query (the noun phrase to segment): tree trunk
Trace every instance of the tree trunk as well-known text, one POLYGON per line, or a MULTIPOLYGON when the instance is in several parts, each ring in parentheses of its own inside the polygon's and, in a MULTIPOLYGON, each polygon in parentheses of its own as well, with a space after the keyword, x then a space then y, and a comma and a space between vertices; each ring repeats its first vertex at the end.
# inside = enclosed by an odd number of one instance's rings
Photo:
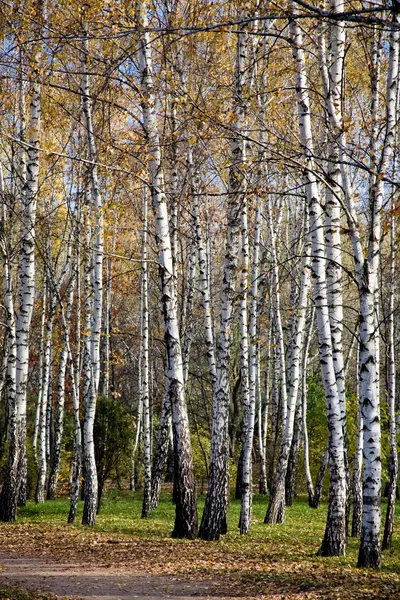
MULTIPOLYGON (((38 472, 37 484, 35 494, 35 503, 43 503, 45 498, 47 470, 47 449, 46 445, 47 437, 47 413, 48 393, 50 376, 51 360, 51 350, 53 327, 55 307, 55 297, 54 292, 50 292, 49 303, 49 309, 46 322, 44 342, 43 369, 42 391, 41 398, 39 426, 39 449, 38 472)), ((45 278, 49 278, 49 273, 47 273, 45 278)))
POLYGON ((297 461, 300 449, 300 445, 302 440, 302 433, 303 429, 302 416, 301 393, 299 392, 295 415, 294 425, 294 429, 290 451, 289 453, 287 469, 285 480, 285 500, 286 506, 292 506, 296 493, 296 481, 297 461))
POLYGON ((37 449, 39 432, 41 408, 43 397, 43 366, 44 350, 45 330, 47 303, 47 284, 46 269, 44 269, 43 276, 42 308, 41 315, 40 339, 39 342, 39 363, 38 384, 37 401, 35 415, 33 442, 33 456, 36 467, 38 463, 37 449))
MULTIPOLYGON (((20 254, 19 271, 19 312, 16 322, 16 397, 12 428, 13 432, 10 438, 8 465, 0 499, 0 519, 6 521, 15 521, 17 505, 23 505, 26 501, 27 458, 26 453, 26 414, 29 361, 29 341, 35 293, 35 230, 39 177, 40 138, 41 128, 41 86, 39 73, 42 51, 41 41, 42 37, 43 2, 38 0, 35 12, 34 40, 31 56, 33 71, 36 75, 31 86, 31 93, 29 127, 29 144, 27 150, 26 177, 21 192, 20 254)), ((22 115, 24 111, 23 93, 21 93, 21 141, 25 141, 25 119, 22 115)), ((25 167, 21 175, 25 174, 25 167)))
POLYGON ((361 412, 360 395, 359 349, 359 344, 357 344, 356 363, 357 393, 357 427, 356 444, 354 460, 353 477, 353 507, 352 528, 351 537, 359 537, 361 533, 362 515, 362 485, 361 481, 362 477, 363 436, 363 421, 361 412))
POLYGON ((319 508, 322 492, 323 482, 327 467, 328 467, 330 458, 329 455, 329 441, 326 448, 326 449, 322 457, 321 464, 317 475, 315 487, 314 494, 312 501, 311 508, 315 508, 315 509, 319 508))
POLYGON ((176 282, 172 261, 169 221, 164 186, 164 175, 162 165, 159 135, 154 107, 155 103, 152 75, 152 51, 150 35, 146 30, 147 22, 146 7, 137 1, 136 6, 136 15, 139 26, 139 53, 143 118, 148 144, 149 157, 148 161, 153 210, 156 224, 156 233, 159 257, 162 306, 164 321, 166 350, 167 354, 167 370, 169 382, 168 388, 172 409, 172 419, 174 439, 176 506, 176 513, 173 537, 186 538, 196 538, 198 528, 196 495, 189 427, 184 386, 181 344, 180 342, 177 309, 176 282))
POLYGON ((217 377, 213 395, 213 408, 210 459, 210 474, 207 495, 199 535, 204 540, 218 540, 222 532, 226 530, 226 516, 228 495, 229 473, 228 421, 229 415, 230 393, 229 381, 232 333, 233 302, 234 298, 239 248, 240 209, 242 198, 241 192, 242 184, 242 171, 245 160, 245 148, 243 139, 240 134, 244 119, 243 83, 245 74, 247 38, 243 26, 239 26, 240 32, 237 38, 235 85, 235 108, 236 119, 233 126, 232 152, 232 162, 229 174, 229 191, 227 213, 227 226, 221 311, 220 316, 220 333, 218 349, 217 377))
MULTIPOLYGON (((249 425, 249 418, 251 410, 250 405, 249 376, 249 354, 247 292, 248 284, 249 252, 248 216, 247 197, 246 193, 244 193, 241 208, 241 239, 240 284, 240 301, 239 312, 240 334, 240 358, 241 380, 242 406, 242 427, 241 436, 242 446, 238 464, 236 491, 236 498, 242 498, 242 509, 243 511, 243 498, 249 514, 245 517, 240 516, 240 529, 242 533, 247 533, 250 521, 250 505, 251 506, 249 486, 248 481, 251 476, 250 470, 249 455, 251 461, 251 448, 249 454, 248 441, 254 437, 251 431, 249 439, 247 434, 249 425), (245 524, 241 524, 245 518, 245 524)), ((251 359, 255 360, 255 354, 251 359)))
POLYGON ((76 517, 81 475, 82 451, 82 433, 80 419, 80 385, 81 363, 81 271, 80 267, 81 261, 81 249, 82 237, 81 233, 82 223, 82 214, 80 201, 78 199, 76 222, 74 276, 76 283, 76 354, 74 363, 69 342, 69 330, 66 323, 64 329, 65 345, 67 349, 71 382, 72 382, 73 416, 74 432, 74 451, 71 469, 71 489, 70 508, 68 518, 68 523, 73 523, 76 517))
POLYGON ((93 433, 100 374, 100 348, 103 295, 103 257, 104 251, 103 228, 103 211, 98 179, 96 147, 92 116, 92 101, 89 88, 88 62, 89 46, 88 26, 85 20, 84 25, 83 39, 82 80, 81 89, 84 120, 90 164, 91 203, 95 221, 92 289, 93 293, 93 304, 90 331, 90 362, 85 370, 86 379, 85 386, 84 452, 85 464, 85 494, 82 524, 92 526, 96 523, 97 499, 98 488, 93 433))
MULTIPOLYGON (((65 385, 68 358, 68 351, 67 342, 64 338, 63 346, 60 354, 57 381, 57 399, 54 422, 54 438, 52 446, 49 480, 48 479, 47 499, 51 500, 55 499, 59 472, 61 463, 62 443, 64 424, 65 385)), ((68 328, 70 328, 70 323, 73 303, 75 283, 75 268, 68 286, 65 316, 68 328)))
POLYGON ((301 391, 302 413, 303 436, 304 458, 304 465, 308 495, 308 502, 310 507, 313 507, 314 497, 314 488, 310 471, 309 456, 309 446, 307 424, 307 395, 308 391, 307 384, 307 373, 309 350, 313 332, 315 312, 315 307, 313 307, 311 313, 308 331, 307 332, 303 356, 302 371, 302 386, 301 391))
POLYGON ((394 11, 393 18, 394 26, 391 31, 387 80, 386 105, 386 129, 379 172, 370 190, 371 212, 370 233, 368 243, 368 256, 364 264, 364 275, 360 284, 360 374, 361 384, 360 389, 364 435, 363 457, 364 461, 363 482, 363 506, 362 527, 358 560, 358 567, 380 568, 380 536, 381 456, 380 405, 377 386, 378 381, 377 346, 375 314, 375 296, 378 284, 378 274, 381 234, 381 215, 385 188, 384 177, 392 158, 396 126, 396 106, 399 66, 399 46, 398 13, 394 11))
POLYGON ((337 385, 332 353, 332 338, 328 308, 324 233, 322 227, 322 209, 317 181, 314 174, 313 145, 310 107, 306 74, 303 35, 297 21, 290 20, 290 29, 293 41, 292 50, 297 65, 296 84, 297 104, 301 139, 307 162, 306 185, 310 223, 312 250, 311 272, 314 283, 314 299, 316 310, 319 350, 323 385, 325 393, 329 430, 330 464, 330 489, 328 513, 325 533, 320 552, 324 555, 344 555, 346 546, 346 490, 343 428, 340 419, 340 396, 337 385))
POLYGON ((200 287, 204 312, 206 349, 213 391, 216 381, 216 369, 215 346, 212 317, 210 283, 209 274, 207 266, 207 257, 200 220, 199 209, 199 196, 197 193, 194 198, 193 207, 194 223, 197 243, 200 287))
POLYGON ((390 217, 390 282, 389 303, 387 321, 387 393, 389 420, 390 452, 389 474, 390 476, 386 517, 382 548, 384 550, 391 546, 394 523, 394 519, 398 470, 397 436, 396 427, 396 412, 395 408, 396 388, 395 389, 396 377, 395 348, 394 339, 394 311, 395 275, 395 239, 394 200, 392 200, 392 213, 390 217))
POLYGON ((185 386, 187 386, 189 371, 190 356, 193 334, 193 315, 192 315, 195 292, 196 270, 196 240, 193 236, 190 247, 188 260, 189 264, 186 285, 186 291, 184 304, 184 308, 181 321, 182 325, 181 325, 183 345, 183 370, 185 386))
POLYGON ((5 477, 2 492, 0 496, 0 520, 5 521, 15 521, 17 513, 17 496, 14 491, 17 485, 18 466, 19 456, 18 439, 19 435, 16 407, 16 332, 15 313, 12 284, 12 276, 8 242, 6 233, 9 225, 2 169, 0 175, 0 192, 1 210, 0 233, 0 247, 2 259, 3 279, 3 290, 4 306, 6 314, 7 338, 7 358, 6 385, 8 416, 8 424, 9 450, 5 477))
MULTIPOLYGON (((266 356, 264 396, 261 392, 261 386, 260 375, 259 373, 258 386, 258 395, 259 399, 258 408, 258 438, 260 453, 260 470, 259 493, 263 495, 267 495, 267 443, 268 417, 270 398, 269 384, 271 365, 271 340, 272 326, 269 322, 266 356)), ((258 361, 259 359, 258 369, 260 369, 260 351, 259 349, 258 361)))
POLYGON ((111 243, 111 253, 106 262, 107 271, 106 288, 106 304, 104 312, 104 371, 102 375, 102 396, 109 397, 110 381, 110 352, 111 348, 110 339, 112 327, 112 309, 113 287, 113 269, 116 238, 116 225, 114 224, 111 243))
POLYGON ((252 276, 250 314, 250 326, 249 330, 250 342, 249 367, 249 401, 247 421, 247 425, 245 429, 246 436, 244 441, 243 456, 242 491, 242 499, 239 525, 240 533, 248 533, 250 527, 251 519, 252 497, 253 493, 252 486, 252 453, 256 410, 257 380, 259 384, 259 360, 257 339, 258 331, 258 287, 260 258, 261 226, 262 215, 261 212, 261 199, 258 195, 255 218, 253 258, 252 265, 252 276))
POLYGON ((150 415, 149 378, 149 320, 148 297, 148 276, 147 253, 147 233, 148 227, 147 210, 147 189, 143 190, 143 210, 142 251, 141 276, 142 276, 142 298, 141 331, 142 335, 141 344, 142 360, 143 358, 141 389, 140 393, 142 397, 143 405, 143 432, 144 454, 144 493, 141 518, 146 518, 150 512, 151 492, 151 438, 150 415))
POLYGON ((153 467, 151 491, 150 510, 153 510, 157 508, 159 501, 163 472, 168 458, 168 454, 170 443, 171 415, 171 408, 170 399, 167 386, 168 386, 168 382, 166 382, 166 389, 163 398, 161 409, 160 422, 158 434, 157 445, 153 467))
POLYGON ((289 372, 289 391, 287 405, 286 418, 283 422, 282 436, 279 456, 268 508, 264 523, 282 523, 285 519, 285 481, 287 472, 290 450, 292 443, 296 407, 298 400, 301 371, 301 359, 303 351, 305 322, 307 314, 308 295, 311 286, 310 269, 310 248, 308 227, 308 220, 306 220, 306 242, 302 266, 299 297, 296 309, 296 317, 294 331, 288 352, 290 357, 289 372))

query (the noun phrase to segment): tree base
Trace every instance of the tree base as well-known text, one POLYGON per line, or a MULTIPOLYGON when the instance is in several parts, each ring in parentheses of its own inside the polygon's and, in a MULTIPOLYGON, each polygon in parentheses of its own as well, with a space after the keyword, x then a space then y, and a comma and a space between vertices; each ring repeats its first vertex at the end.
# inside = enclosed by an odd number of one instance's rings
POLYGON ((215 517, 214 519, 208 518, 206 513, 204 513, 198 536, 200 538, 206 541, 218 541, 221 534, 225 534, 227 530, 226 516, 219 518, 215 517))
POLYGON ((379 569, 381 562, 381 557, 379 545, 373 544, 365 544, 361 543, 358 558, 357 567, 364 568, 379 569))
POLYGON ((183 498, 177 498, 174 529, 171 534, 172 537, 178 539, 196 539, 198 535, 198 522, 197 507, 195 495, 195 490, 192 494, 188 494, 183 498))
POLYGON ((326 557, 335 556, 345 556, 346 552, 346 535, 342 533, 340 528, 330 527, 328 526, 323 540, 320 548, 317 555, 326 557))
POLYGON ((285 522, 286 512, 286 507, 285 503, 284 492, 280 496, 275 498, 271 497, 270 504, 267 511, 264 521, 265 524, 281 524, 285 522))

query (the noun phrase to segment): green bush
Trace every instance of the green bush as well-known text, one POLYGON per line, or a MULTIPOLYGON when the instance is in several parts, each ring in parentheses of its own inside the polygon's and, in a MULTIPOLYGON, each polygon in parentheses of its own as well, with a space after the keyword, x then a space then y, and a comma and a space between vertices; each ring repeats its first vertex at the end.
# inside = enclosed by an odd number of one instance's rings
POLYGON ((118 398, 101 396, 97 400, 97 407, 94 428, 94 440, 99 492, 98 499, 98 509, 100 508, 101 498, 105 482, 109 478, 113 476, 122 476, 128 472, 133 447, 135 430, 133 426, 133 421, 131 415, 125 406, 118 398))

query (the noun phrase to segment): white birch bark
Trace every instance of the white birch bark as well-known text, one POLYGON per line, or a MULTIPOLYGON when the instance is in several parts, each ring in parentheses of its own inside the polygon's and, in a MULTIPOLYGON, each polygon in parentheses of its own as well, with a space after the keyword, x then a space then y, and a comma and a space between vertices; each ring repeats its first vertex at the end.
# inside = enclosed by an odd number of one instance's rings
POLYGON ((174 277, 177 277, 178 242, 178 211, 177 200, 179 187, 178 164, 178 156, 176 138, 177 129, 176 118, 176 104, 175 99, 172 99, 171 116, 171 131, 173 139, 172 148, 171 182, 170 180, 171 189, 169 209, 170 211, 170 233, 171 251, 173 267, 174 277))
POLYGON ((232 333, 233 302, 234 298, 239 249, 240 212, 242 181, 242 169, 244 153, 244 142, 240 134, 243 127, 245 110, 243 95, 243 85, 245 74, 247 50, 247 36, 244 29, 241 25, 241 30, 238 36, 236 57, 234 110, 236 119, 232 127, 232 162, 229 174, 229 193, 227 201, 227 226, 220 320, 220 332, 218 348, 217 376, 214 390, 210 458, 210 473, 208 489, 199 535, 204 540, 217 540, 226 530, 226 513, 227 505, 229 456, 228 425, 230 397, 229 380, 232 333))
POLYGON ((390 217, 390 271, 389 294, 389 301, 387 321, 387 349, 386 353, 387 371, 387 394, 389 425, 390 456, 389 469, 389 482, 388 499, 384 533, 382 544, 383 551, 391 546, 394 524, 394 520, 398 471, 397 435, 396 428, 396 409, 395 405, 396 395, 396 370, 395 351, 394 328, 395 296, 395 218, 393 213, 395 206, 392 199, 392 213, 390 217))
POLYGON ((115 253, 116 237, 116 225, 114 224, 111 243, 111 251, 106 263, 107 270, 106 299, 106 304, 104 312, 104 369, 102 375, 102 394, 107 397, 109 396, 110 380, 110 361, 111 341, 110 341, 112 322, 112 309, 113 287, 113 266, 114 262, 113 257, 115 253))
MULTIPOLYGON (((136 416, 136 420, 135 439, 131 459, 130 488, 132 491, 136 489, 138 477, 139 448, 143 432, 143 405, 142 382, 142 366, 143 358, 142 354, 143 348, 140 342, 138 361, 138 375, 137 379, 138 383, 138 400, 136 416)), ((143 311, 143 281, 141 277, 140 294, 140 341, 143 337, 143 321, 142 317, 143 311)))
POLYGON ((304 467, 307 487, 309 507, 312 507, 314 498, 314 488, 310 469, 309 456, 309 442, 307 424, 307 395, 308 391, 307 380, 307 371, 310 346, 313 332, 315 313, 315 309, 313 306, 311 313, 309 325, 306 336, 304 347, 302 367, 302 384, 301 389, 302 411, 303 437, 304 461, 304 467))
POLYGON ((251 519, 252 497, 253 493, 252 486, 252 455, 256 409, 257 382, 259 373, 259 362, 257 338, 258 332, 258 325, 257 321, 258 313, 258 290, 260 259, 261 223, 262 218, 261 209, 261 199, 258 195, 256 209, 254 231, 254 242, 252 268, 249 339, 250 343, 249 362, 249 386, 248 390, 249 400, 247 423, 245 430, 245 435, 243 453, 242 476, 242 499, 239 525, 240 533, 248 533, 250 527, 251 519))
MULTIPOLYGON (((19 312, 16 327, 17 349, 17 377, 16 381, 17 397, 17 414, 21 455, 19 463, 19 476, 18 503, 24 503, 26 496, 26 409, 29 362, 29 340, 35 293, 35 229, 39 182, 39 171, 41 120, 41 86, 39 77, 32 83, 31 92, 29 123, 29 143, 27 153, 27 174, 22 196, 21 239, 21 248, 19 274, 19 312)), ((37 53, 33 58, 37 71, 41 60, 41 44, 33 51, 37 53)), ((38 2, 39 19, 43 18, 44 7, 42 2, 38 2)), ((37 33, 41 36, 39 25, 37 33)))
MULTIPOLYGON (((350 478, 347 451, 345 379, 344 370, 343 331, 343 299, 342 280, 343 276, 341 244, 341 209, 340 205, 341 193, 341 173, 339 163, 339 151, 335 140, 336 130, 328 143, 330 152, 328 167, 328 180, 329 184, 326 189, 326 245, 329 313, 332 338, 332 353, 340 402, 341 416, 344 435, 344 453, 347 491, 346 508, 346 518, 348 523, 350 507, 350 478)), ((342 90, 342 85, 345 49, 345 30, 341 21, 335 21, 330 24, 329 44, 327 53, 324 52, 324 45, 323 35, 320 39, 320 63, 324 85, 328 114, 331 113, 331 122, 341 122, 342 90)), ((338 13, 343 12, 344 8, 343 0, 330 0, 330 10, 338 13)))
POLYGON ((73 415, 74 421, 74 456, 72 466, 72 474, 71 489, 70 508, 68 516, 68 523, 73 523, 76 518, 79 495, 82 461, 82 432, 80 420, 80 409, 79 388, 76 383, 73 359, 70 347, 68 341, 68 354, 70 378, 72 383, 73 415))
POLYGON ((199 196, 197 193, 194 198, 193 207, 194 224, 197 244, 200 289, 202 298, 202 303, 204 312, 206 351, 209 364, 209 368, 213 390, 216 382, 216 368, 215 345, 211 305, 211 296, 209 275, 209 271, 207 267, 207 255, 204 240, 203 232, 201 226, 199 211, 199 196))
POLYGON ((358 565, 364 567, 380 568, 380 516, 381 472, 381 444, 380 405, 377 386, 379 373, 377 359, 378 355, 375 314, 375 295, 377 289, 381 234, 381 216, 385 188, 384 179, 392 158, 396 127, 396 107, 399 67, 399 17, 397 11, 393 15, 393 27, 390 34, 390 43, 386 95, 386 124, 384 142, 378 173, 370 191, 371 213, 370 233, 368 243, 368 256, 364 264, 364 271, 360 291, 360 374, 361 384, 360 389, 364 435, 363 458, 364 462, 363 481, 363 513, 358 565))
POLYGON ((145 188, 143 194, 142 249, 141 276, 142 280, 141 327, 141 351, 143 363, 142 368, 141 394, 143 405, 143 431, 144 459, 144 492, 141 518, 146 518, 150 512, 152 467, 151 460, 151 438, 150 415, 149 376, 149 319, 148 296, 148 274, 147 251, 148 215, 147 190, 145 188))
POLYGON ((277 356, 279 357, 280 367, 279 375, 281 383, 280 388, 281 420, 283 429, 285 426, 287 411, 288 396, 287 391, 286 366, 284 340, 281 310, 281 297, 280 284, 279 263, 276 246, 276 233, 279 229, 279 224, 282 217, 282 211, 278 210, 278 216, 274 227, 273 209, 271 195, 267 194, 266 211, 271 258, 270 258, 272 274, 273 296, 275 331, 277 350, 277 356))
POLYGON ((43 397, 43 368, 44 346, 47 300, 47 278, 44 271, 43 278, 42 310, 41 315, 40 337, 39 344, 39 362, 38 385, 37 402, 35 414, 33 441, 33 455, 35 464, 37 464, 37 448, 39 428, 41 408, 43 397))
MULTIPOLYGON (((290 342, 290 350, 288 354, 290 358, 289 371, 289 389, 286 415, 282 425, 282 436, 278 461, 267 512, 265 518, 265 523, 282 523, 285 519, 285 481, 293 433, 295 415, 299 392, 301 373, 301 359, 303 350, 305 323, 307 314, 308 297, 311 285, 310 268, 310 242, 306 241, 304 256, 302 260, 302 269, 300 277, 300 289, 298 303, 296 309, 296 317, 294 334, 290 342)), ((306 221, 305 239, 309 240, 308 221, 306 221)))
MULTIPOLYGON (((246 531, 242 530, 242 525, 239 526, 242 533, 247 532, 250 520, 250 508, 249 493, 247 489, 249 476, 249 470, 245 475, 244 468, 245 452, 249 452, 245 447, 247 444, 247 432, 249 424, 250 412, 249 367, 249 359, 248 304, 247 298, 249 262, 249 246, 247 194, 244 191, 241 207, 241 246, 240 269, 240 279, 239 283, 240 291, 239 317, 240 331, 240 358, 241 380, 242 408, 242 448, 238 464, 236 495, 237 499, 246 496, 245 502, 249 515, 240 518, 240 524, 245 518, 246 524, 244 527, 246 531)), ((243 162, 246 161, 245 151, 243 154, 243 162)))
POLYGON ((53 340, 51 340, 50 348, 49 367, 48 386, 46 413, 46 437, 45 441, 46 445, 46 455, 47 465, 51 464, 50 463, 51 446, 53 434, 53 376, 54 354, 54 347, 53 340))
POLYGON ((8 245, 8 233, 10 222, 8 217, 3 176, 2 166, 0 163, 0 194, 1 210, 0 233, 0 247, 2 262, 3 290, 4 306, 6 314, 7 340, 6 392, 9 423, 9 451, 7 463, 7 472, 0 497, 0 520, 14 521, 16 517, 16 511, 17 497, 14 491, 17 485, 16 481, 18 470, 19 451, 18 424, 16 406, 16 325, 12 280, 12 274, 10 258, 10 251, 8 245))
MULTIPOLYGON (((48 482, 47 499, 53 500, 56 495, 58 479, 61 464, 62 442, 63 433, 64 429, 65 393, 66 376, 68 363, 68 350, 65 333, 59 360, 57 382, 57 396, 54 423, 54 438, 52 447, 49 478, 48 482)), ((68 329, 68 336, 70 329, 70 323, 73 304, 75 287, 76 267, 74 267, 71 276, 68 286, 67 292, 65 314, 66 322, 68 329)))
POLYGON ((152 475, 152 486, 151 493, 150 510, 156 509, 158 505, 160 495, 163 472, 167 462, 170 443, 170 434, 172 421, 170 396, 168 392, 168 380, 165 383, 165 391, 163 397, 161 409, 159 430, 157 440, 157 445, 152 475))
POLYGON ((168 363, 169 394, 171 399, 173 431, 174 435, 176 515, 173 536, 192 538, 197 536, 197 509, 189 427, 184 386, 182 357, 177 310, 176 283, 173 266, 168 216, 159 135, 155 112, 155 98, 153 86, 152 63, 152 49, 150 35, 146 30, 147 24, 146 6, 136 1, 136 16, 139 32, 139 41, 138 46, 142 113, 147 139, 149 156, 148 161, 153 210, 155 218, 160 270, 161 292, 165 332, 165 339, 168 363))
POLYGON ((71 467, 71 489, 70 508, 68 516, 68 523, 73 523, 76 518, 79 494, 81 474, 82 450, 82 433, 80 419, 80 391, 81 359, 82 355, 81 348, 81 255, 82 233, 82 216, 81 203, 78 195, 76 221, 74 276, 76 283, 76 349, 75 360, 73 359, 69 342, 69 331, 66 327, 65 342, 65 347, 67 348, 69 365, 69 372, 72 383, 73 417, 74 429, 74 446, 73 457, 71 467))
POLYGON ((357 383, 356 387, 357 403, 357 428, 353 472, 353 504, 352 527, 351 537, 359 537, 361 533, 362 511, 362 469, 363 447, 363 422, 361 410, 360 395, 360 370, 359 366, 360 360, 359 343, 357 343, 356 356, 356 375, 357 383))
MULTIPOLYGON (((16 399, 15 408, 16 430, 16 444, 11 444, 9 451, 18 454, 18 456, 9 457, 9 464, 17 471, 12 473, 8 469, 1 494, 0 509, 0 520, 11 521, 16 519, 17 504, 25 504, 26 500, 27 459, 26 452, 26 417, 27 389, 29 362, 29 341, 35 293, 35 231, 37 200, 39 183, 39 155, 41 124, 41 88, 39 72, 41 66, 42 46, 41 41, 33 44, 31 57, 32 65, 37 77, 33 79, 30 90, 31 94, 30 101, 29 127, 26 168, 26 177, 22 185, 20 202, 21 206, 19 279, 19 311, 16 321, 16 399)), ((35 40, 41 40, 45 9, 44 1, 38 0, 35 10, 36 20, 33 29, 35 40)), ((24 123, 25 117, 21 118, 21 139, 25 139, 24 123)), ((23 92, 20 96, 21 108, 21 117, 24 112, 23 92)), ((22 158, 23 176, 25 173, 25 160, 22 151, 22 158)), ((21 92, 23 85, 21 80, 21 92)))
MULTIPOLYGON (((267 492, 267 444, 268 422, 268 418, 270 399, 270 382, 271 360, 271 340, 272 328, 271 319, 269 319, 269 324, 267 338, 267 343, 265 360, 266 364, 265 369, 265 375, 264 394, 261 393, 261 382, 259 379, 259 390, 258 394, 259 398, 258 409, 258 440, 260 451, 260 472, 259 493, 265 495, 267 492)), ((260 354, 259 356, 259 364, 260 362, 260 354)))
POLYGON ((61 288, 66 281, 70 274, 71 264, 71 249, 69 244, 65 262, 57 282, 55 279, 55 274, 51 268, 51 245, 48 245, 46 256, 47 267, 45 270, 46 283, 49 297, 45 328, 43 350, 42 393, 40 409, 39 432, 39 452, 37 484, 35 494, 35 499, 36 503, 41 503, 45 500, 46 483, 49 459, 49 435, 50 421, 48 412, 48 405, 51 400, 50 388, 51 382, 52 358, 52 341, 54 320, 61 288))
POLYGON ((184 307, 181 320, 181 325, 183 345, 183 369, 185 389, 187 385, 189 372, 190 355, 193 333, 193 317, 192 313, 195 294, 196 269, 197 265, 196 256, 196 239, 194 236, 189 249, 188 266, 188 271, 186 281, 186 290, 184 303, 184 307))
MULTIPOLYGON (((280 356, 279 342, 276 338, 276 324, 274 318, 271 323, 273 346, 273 365, 270 414, 271 428, 271 435, 269 453, 269 458, 268 481, 272 489, 272 483, 275 472, 276 453, 280 428, 279 415, 280 397, 279 393, 280 367, 281 363, 280 356)), ((273 311, 271 316, 275 317, 275 311, 273 311)))
POLYGON ((94 447, 93 433, 97 396, 99 388, 100 372, 100 349, 102 325, 103 285, 103 265, 104 241, 102 201, 99 187, 97 167, 97 155, 93 124, 92 109, 92 101, 90 96, 88 66, 89 45, 88 26, 85 20, 83 35, 82 81, 81 86, 82 106, 90 166, 91 203, 95 221, 93 260, 93 279, 92 283, 93 297, 93 311, 91 316, 90 339, 90 367, 85 370, 86 376, 90 376, 90 380, 85 383, 84 451, 85 465, 84 509, 81 524, 94 525, 96 521, 98 486, 94 447))
POLYGON ((330 490, 329 507, 325 534, 321 549, 323 555, 344 555, 346 546, 346 490, 344 456, 344 438, 341 420, 340 399, 336 379, 332 353, 332 339, 329 316, 327 293, 325 247, 323 228, 323 216, 318 185, 314 174, 313 147, 310 107, 304 50, 303 35, 297 22, 290 19, 290 30, 293 42, 292 47, 293 56, 297 66, 296 77, 296 90, 300 135, 305 157, 305 178, 310 222, 312 259, 311 264, 312 277, 314 282, 314 296, 323 387, 325 392, 329 430, 330 462, 330 490))
MULTIPOLYGON (((56 302, 54 294, 50 287, 49 294, 49 305, 45 329, 43 352, 43 369, 42 374, 40 414, 39 423, 39 444, 38 473, 37 484, 35 494, 35 503, 44 503, 45 496, 47 469, 47 449, 46 445, 47 437, 47 409, 49 382, 52 336, 55 307, 56 302)), ((46 278, 49 278, 49 273, 46 273, 46 278)))

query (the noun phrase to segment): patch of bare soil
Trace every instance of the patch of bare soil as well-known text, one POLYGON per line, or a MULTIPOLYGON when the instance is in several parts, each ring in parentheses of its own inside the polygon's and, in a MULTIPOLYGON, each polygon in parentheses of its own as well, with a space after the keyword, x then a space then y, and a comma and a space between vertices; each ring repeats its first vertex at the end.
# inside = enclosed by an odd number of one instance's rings
POLYGON ((171 575, 154 575, 142 572, 138 572, 125 568, 120 568, 88 565, 84 563, 58 561, 40 557, 13 557, 0 553, 0 582, 8 585, 21 587, 28 590, 43 594, 49 593, 62 597, 75 597, 87 600, 149 600, 153 599, 186 600, 190 598, 195 598, 199 600, 212 597, 216 600, 215 590, 211 581, 203 581, 189 582, 171 575))

